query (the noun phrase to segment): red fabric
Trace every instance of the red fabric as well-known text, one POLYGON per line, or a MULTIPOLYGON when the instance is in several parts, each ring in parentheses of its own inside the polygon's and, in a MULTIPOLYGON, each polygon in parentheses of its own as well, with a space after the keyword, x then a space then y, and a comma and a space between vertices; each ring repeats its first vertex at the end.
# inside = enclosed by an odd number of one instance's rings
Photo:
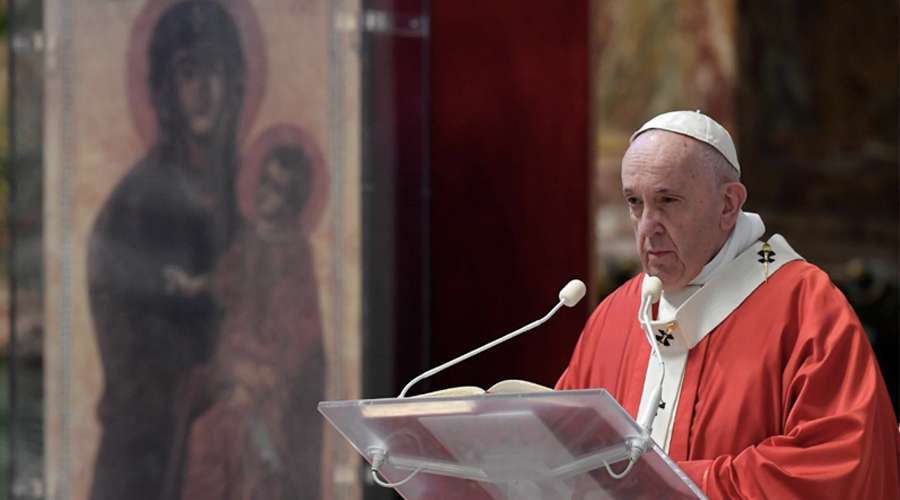
MULTIPOLYGON (((758 498, 877 499, 900 498, 900 434, 888 394, 867 339, 855 313, 824 272, 806 262, 787 263, 689 353, 669 454, 710 498, 758 498)), ((633 417, 637 414, 650 350, 636 320, 641 280, 635 277, 603 301, 590 317, 569 364, 557 384, 557 389, 606 388, 633 417)))

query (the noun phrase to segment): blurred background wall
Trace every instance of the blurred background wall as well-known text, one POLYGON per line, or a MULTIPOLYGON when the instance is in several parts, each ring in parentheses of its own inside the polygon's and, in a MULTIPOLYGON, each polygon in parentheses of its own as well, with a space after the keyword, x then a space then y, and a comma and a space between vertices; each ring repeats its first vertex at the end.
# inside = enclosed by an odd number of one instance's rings
MULTIPOLYGON (((898 44, 898 3, 886 0, 841 1, 661 0, 431 1, 427 61, 371 72, 369 83, 389 96, 386 107, 400 122, 391 132, 372 119, 373 141, 402 141, 409 133, 424 134, 426 147, 410 146, 381 153, 401 157, 400 177, 391 177, 391 208, 366 231, 388 232, 386 243, 396 249, 388 273, 370 284, 391 295, 391 320, 370 333, 394 339, 386 348, 369 341, 363 359, 386 359, 391 373, 382 384, 368 387, 368 396, 383 397, 396 393, 419 370, 444 361, 539 316, 552 305, 557 289, 570 277, 582 277, 591 284, 589 301, 594 304, 639 269, 621 198, 618 168, 630 133, 653 114, 672 109, 700 109, 723 123, 734 135, 750 194, 747 209, 762 214, 769 233, 783 233, 801 254, 827 271, 849 297, 867 328, 896 408, 898 392, 898 271, 900 211, 898 168, 898 44), (404 87, 404 83, 418 78, 425 86, 404 87), (419 110, 422 99, 429 103, 428 114, 419 110)), ((0 91, 15 98, 0 101, 0 221, 0 244, 10 253, 8 226, 14 228, 17 253, 0 262, 0 278, 17 275, 15 287, 0 286, 0 312, 8 317, 0 331, 0 451, 0 499, 10 492, 9 471, 40 470, 41 335, 39 254, 41 229, 40 124, 21 120, 9 131, 10 116, 40 116, 40 50, 40 1, 13 1, 22 35, 13 41, 18 84, 8 91, 9 6, 0 6, 0 91), (6 173, 14 169, 29 173, 11 190, 6 173), (25 458, 11 469, 8 451, 25 458), (11 401, 18 405, 17 419, 9 416, 11 401), (18 368, 10 382, 10 355, 18 368), (20 148, 10 152, 9 138, 20 148), (16 342, 8 342, 11 324, 16 342)), ((576 311, 562 311, 546 328, 446 373, 421 389, 466 384, 488 385, 503 378, 520 377, 551 385, 565 364, 590 307, 583 305, 576 311)), ((387 45, 379 57, 403 59, 402 45, 387 45)), ((388 9, 404 2, 386 0, 369 6, 388 9)))

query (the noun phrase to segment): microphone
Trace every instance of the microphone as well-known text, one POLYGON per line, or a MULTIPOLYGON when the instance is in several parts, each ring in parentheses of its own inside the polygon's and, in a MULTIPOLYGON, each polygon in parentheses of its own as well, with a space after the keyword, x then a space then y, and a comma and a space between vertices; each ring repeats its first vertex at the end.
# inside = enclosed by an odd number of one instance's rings
POLYGON ((646 337, 650 345, 652 353, 660 367, 660 378, 657 386, 653 390, 649 398, 647 410, 643 417, 638 423, 648 434, 652 433, 652 425, 657 413, 662 395, 662 387, 665 376, 665 366, 662 360, 653 332, 651 313, 653 304, 660 300, 663 284, 659 277, 645 275, 642 284, 642 299, 638 318, 646 337))
POLYGON ((639 415, 638 424, 644 432, 641 436, 628 441, 629 449, 629 463, 621 473, 614 473, 607 463, 606 469, 613 478, 620 479, 626 476, 634 465, 651 445, 652 425, 658 411, 662 393, 662 387, 665 376, 665 366, 663 362, 653 335, 652 320, 652 306, 660 300, 663 285, 661 280, 657 277, 645 274, 642 282, 641 293, 641 301, 638 313, 638 319, 646 338, 651 348, 651 355, 655 357, 656 361, 660 367, 660 377, 657 385, 653 390, 649 398, 644 415, 639 415))
POLYGON ((584 296, 586 292, 586 286, 581 280, 573 279, 564 286, 559 293, 559 299, 566 307, 572 307, 578 303, 584 296))
POLYGON ((582 281, 573 278, 559 291, 559 302, 543 317, 518 329, 449 361, 425 372, 412 379, 402 390, 397 399, 404 398, 409 389, 417 383, 442 371, 526 332, 531 330, 544 323, 552 317, 562 306, 573 307, 582 299, 586 291, 586 287, 582 281))
POLYGON ((645 276, 642 282, 642 297, 648 297, 651 301, 651 305, 656 303, 659 301, 661 294, 663 285, 661 279, 655 276, 645 276))

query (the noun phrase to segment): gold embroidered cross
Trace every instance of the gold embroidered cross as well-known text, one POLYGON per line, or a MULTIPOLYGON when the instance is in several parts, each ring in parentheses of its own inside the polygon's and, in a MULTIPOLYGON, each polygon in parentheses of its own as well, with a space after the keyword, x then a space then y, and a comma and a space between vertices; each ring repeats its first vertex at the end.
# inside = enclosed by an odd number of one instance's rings
POLYGON ((761 258, 757 261, 763 264, 764 270, 763 268, 764 281, 768 282, 767 281, 768 275, 769 274, 768 265, 774 261, 773 257, 776 255, 769 243, 763 242, 761 250, 757 253, 761 258))
POLYGON ((661 344, 665 346, 669 346, 671 345, 669 341, 674 339, 673 333, 677 327, 677 322, 674 321, 667 324, 664 330, 658 330, 658 334, 655 337, 657 341, 661 344))

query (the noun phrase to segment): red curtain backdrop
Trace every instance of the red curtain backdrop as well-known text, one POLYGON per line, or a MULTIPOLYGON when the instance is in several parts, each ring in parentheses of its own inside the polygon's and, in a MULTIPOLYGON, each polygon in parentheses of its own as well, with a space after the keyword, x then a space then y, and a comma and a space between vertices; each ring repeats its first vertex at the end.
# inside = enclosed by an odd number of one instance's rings
MULTIPOLYGON (((430 96, 431 100, 430 176, 431 364, 436 365, 544 315, 556 303, 558 291, 571 277, 589 281, 589 159, 588 0, 560 2, 496 0, 489 2, 461 1, 431 2, 430 96)), ((564 308, 547 325, 438 376, 431 388, 468 384, 488 385, 505 378, 523 378, 551 385, 565 365, 588 312, 587 299, 573 310, 564 308)))

